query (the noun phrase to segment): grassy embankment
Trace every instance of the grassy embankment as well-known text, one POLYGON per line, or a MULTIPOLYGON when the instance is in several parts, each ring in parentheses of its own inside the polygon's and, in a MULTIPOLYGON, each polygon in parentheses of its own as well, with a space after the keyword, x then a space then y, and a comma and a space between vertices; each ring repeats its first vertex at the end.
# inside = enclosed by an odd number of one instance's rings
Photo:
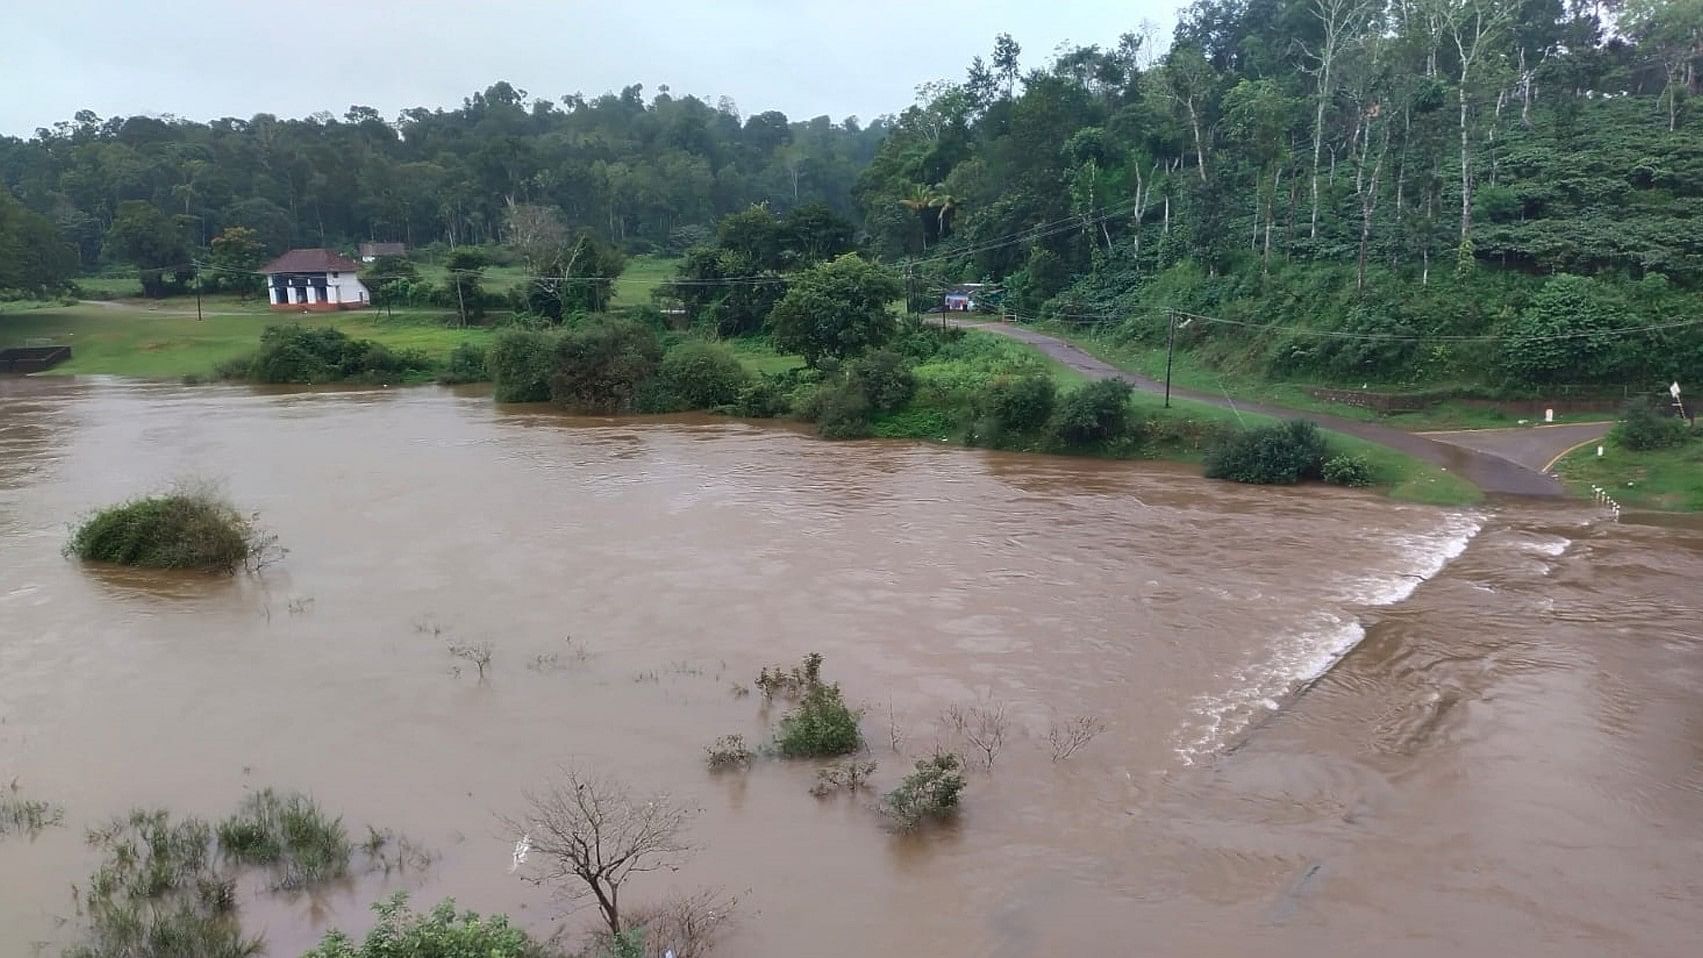
MULTIPOLYGON (((1365 407, 1317 398, 1309 390, 1353 388, 1339 383, 1274 381, 1245 373, 1211 368, 1187 351, 1179 348, 1173 356, 1172 382, 1178 388, 1226 395, 1237 400, 1261 403, 1362 421, 1374 421, 1412 431, 1508 428, 1538 424, 1538 419, 1447 399, 1420 411, 1385 414, 1365 407)), ((1054 323, 1037 323, 1034 327, 1073 343, 1106 362, 1158 379, 1165 377, 1166 349, 1137 343, 1120 343, 1094 333, 1091 328, 1054 323)), ((1555 423, 1596 421, 1610 417, 1599 413, 1556 415, 1555 423)), ((1365 384, 1373 391, 1401 393, 1404 387, 1375 383, 1365 384)))
POLYGON ((1572 492, 1582 497, 1591 497, 1593 486, 1600 486, 1624 507, 1673 511, 1703 511, 1703 438, 1694 438, 1684 444, 1668 449, 1637 451, 1626 449, 1611 439, 1602 442, 1606 454, 1598 458, 1595 442, 1570 452, 1557 463, 1555 468, 1572 492))
MULTIPOLYGON (((969 336, 986 338, 985 359, 974 363, 924 363, 914 370, 919 383, 918 396, 907 408, 877 418, 874 425, 877 436, 954 442, 963 435, 962 419, 937 399, 956 386, 1037 367, 1044 368, 1063 391, 1088 381, 1085 376, 1017 342, 990 334, 971 332, 969 336)), ((1137 392, 1130 399, 1137 418, 1153 424, 1139 453, 1148 458, 1201 463, 1207 447, 1200 439, 1226 427, 1258 427, 1277 422, 1269 417, 1238 412, 1203 403, 1174 399, 1168 410, 1160 397, 1137 392)), ((1467 480, 1418 459, 1354 437, 1328 432, 1324 433, 1334 452, 1364 457, 1371 466, 1377 490, 1397 500, 1436 505, 1463 505, 1479 501, 1483 494, 1467 480)))

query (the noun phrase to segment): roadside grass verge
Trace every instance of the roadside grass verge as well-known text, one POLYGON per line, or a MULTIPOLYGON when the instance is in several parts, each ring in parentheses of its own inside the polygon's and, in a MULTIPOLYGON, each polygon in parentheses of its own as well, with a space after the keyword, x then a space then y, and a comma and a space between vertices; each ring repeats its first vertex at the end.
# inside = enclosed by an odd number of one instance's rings
MULTIPOLYGON (((1174 387, 1201 392, 1222 394, 1231 398, 1367 422, 1375 422, 1412 431, 1435 431, 1504 428, 1539 425, 1539 417, 1523 416, 1448 399, 1420 411, 1385 414, 1365 407, 1317 398, 1309 390, 1354 388, 1341 383, 1273 381, 1232 370, 1213 369, 1201 363, 1190 351, 1179 348, 1173 356, 1171 377, 1174 387)), ((1119 343, 1082 327, 1053 323, 1035 323, 1028 326, 1072 343, 1106 362, 1157 379, 1164 379, 1166 363, 1165 347, 1119 343)), ((1554 423, 1598 421, 1610 417, 1602 413, 1557 414, 1554 423)), ((1412 387, 1375 382, 1362 384, 1373 391, 1399 392, 1412 387)))
POLYGON ((1605 455, 1599 459, 1594 443, 1568 453, 1554 467, 1571 492, 1582 498, 1591 498, 1593 486, 1600 486, 1625 507, 1668 511, 1703 512, 1703 439, 1693 439, 1677 447, 1646 451, 1627 450, 1610 439, 1604 441, 1605 455))

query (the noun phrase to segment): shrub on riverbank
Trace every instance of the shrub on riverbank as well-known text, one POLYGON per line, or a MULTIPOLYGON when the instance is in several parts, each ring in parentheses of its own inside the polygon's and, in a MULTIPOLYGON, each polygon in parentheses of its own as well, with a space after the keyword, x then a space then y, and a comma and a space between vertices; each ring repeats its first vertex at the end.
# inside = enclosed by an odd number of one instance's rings
POLYGON ((1321 471, 1321 478, 1327 483, 1354 488, 1364 488, 1374 484, 1375 477, 1372 465, 1363 455, 1336 455, 1325 461, 1321 471))
POLYGON ((230 573, 269 549, 272 540, 228 502, 205 490, 182 489, 163 495, 138 499, 97 512, 75 530, 66 551, 82 560, 150 568, 199 570, 230 573))
POLYGON ((1304 480, 1322 478, 1323 468, 1329 452, 1325 439, 1313 423, 1303 420, 1292 420, 1284 423, 1253 428, 1236 433, 1208 453, 1205 463, 1205 476, 1212 478, 1258 484, 1291 484, 1304 480))
POLYGON ((655 331, 633 320, 616 319, 596 322, 564 332, 555 342, 549 395, 553 402, 576 411, 610 413, 631 410, 642 386, 657 372, 663 352, 661 342, 655 331))
POLYGON ((490 378, 486 362, 486 351, 480 345, 470 342, 462 342, 452 350, 437 378, 439 384, 450 385, 484 382, 490 378))
POLYGON ((646 412, 666 412, 716 408, 736 403, 752 378, 731 348, 721 343, 694 339, 679 343, 666 351, 653 379, 643 391, 640 406, 646 412))
POLYGON ((385 384, 424 379, 436 367, 430 358, 418 350, 390 348, 370 340, 352 338, 336 328, 290 324, 267 326, 263 331, 257 352, 218 365, 216 372, 221 378, 240 379, 269 384, 319 384, 346 381, 385 384))
POLYGON ((1061 396, 1049 429, 1055 444, 1064 448, 1102 446, 1124 437, 1130 432, 1133 421, 1133 412, 1130 401, 1133 390, 1129 384, 1121 380, 1103 379, 1080 386, 1061 396))
POLYGON ((1671 448, 1681 445, 1691 436, 1693 431, 1688 422, 1646 402, 1638 402, 1627 405, 1622 418, 1611 430, 1611 440, 1625 449, 1636 451, 1649 451, 1671 448))
POLYGON ((509 328, 497 333, 486 355, 486 366, 492 378, 494 401, 508 403, 543 402, 550 400, 550 384, 553 366, 552 356, 556 340, 555 334, 520 328, 509 328))

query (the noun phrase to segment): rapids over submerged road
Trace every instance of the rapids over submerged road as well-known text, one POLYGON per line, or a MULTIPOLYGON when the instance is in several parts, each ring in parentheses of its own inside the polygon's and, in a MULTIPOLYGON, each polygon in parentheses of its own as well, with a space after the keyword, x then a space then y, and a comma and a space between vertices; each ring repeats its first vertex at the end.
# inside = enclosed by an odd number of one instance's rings
POLYGON ((422 907, 448 897, 548 934, 563 919, 577 934, 591 920, 509 873, 513 842, 496 823, 563 762, 582 763, 701 808, 688 836, 698 851, 680 871, 642 876, 623 902, 715 885, 742 898, 722 955, 760 958, 1121 956, 1311 958, 1690 957, 1703 923, 1703 594, 1703 527, 1599 522, 1593 509, 1558 500, 1510 499, 1482 509, 1438 510, 1330 487, 1288 490, 1203 481, 1191 468, 876 441, 831 444, 782 427, 703 417, 576 418, 440 388, 299 391, 32 377, 0 380, 0 786, 65 807, 65 827, 0 838, 0 955, 57 954, 80 926, 69 892, 96 866, 83 831, 138 804, 218 817, 260 786, 307 790, 350 829, 391 828, 440 856, 427 868, 361 874, 308 895, 243 888, 240 918, 279 957, 299 956, 329 925, 364 934, 372 902, 403 889, 422 907), (724 733, 764 741, 781 713, 731 687, 815 650, 862 717, 879 790, 936 747, 961 748, 942 710, 996 700, 1012 722, 993 769, 973 768, 958 821, 906 838, 885 833, 867 795, 813 799, 814 764, 765 759, 740 776, 706 773, 703 748, 724 733), (88 511, 190 475, 221 481, 291 552, 259 575, 218 578, 85 567, 60 555, 69 524, 88 511), (1070 759, 1053 761, 1048 729, 1085 714, 1106 730, 1070 759), (492 644, 490 675, 455 674, 450 641, 492 644))
MULTIPOLYGON (((1291 410, 1259 403, 1234 401, 1223 395, 1172 386, 1172 396, 1273 417, 1306 419, 1322 427, 1386 446, 1458 473, 1488 493, 1530 496, 1560 496, 1565 492, 1560 482, 1545 472, 1551 462, 1569 449, 1604 435, 1609 423, 1586 423, 1552 427, 1423 434, 1317 412, 1291 410)), ((958 322, 959 326, 1005 336, 1028 344, 1068 367, 1094 379, 1120 378, 1142 392, 1163 393, 1164 382, 1113 366, 1068 341, 1017 325, 993 322, 972 323, 958 322)))

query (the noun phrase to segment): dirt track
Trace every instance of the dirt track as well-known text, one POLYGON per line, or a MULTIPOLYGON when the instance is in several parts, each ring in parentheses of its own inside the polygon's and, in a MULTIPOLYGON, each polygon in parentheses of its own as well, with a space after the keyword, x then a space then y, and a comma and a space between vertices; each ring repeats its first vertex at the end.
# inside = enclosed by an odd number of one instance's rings
MULTIPOLYGON (((1529 496, 1559 496, 1565 492, 1560 482, 1543 471, 1557 457, 1571 448, 1606 434, 1610 423, 1593 423, 1551 427, 1482 430, 1424 435, 1374 423, 1256 403, 1237 402, 1226 396, 1173 387, 1172 396, 1274 417, 1306 419, 1324 428, 1364 439, 1417 457, 1464 476, 1487 493, 1529 496)), ((964 327, 982 330, 1025 342, 1076 371, 1095 379, 1120 378, 1143 392, 1164 393, 1164 383, 1114 366, 1065 341, 1027 328, 1003 323, 958 323, 964 327)))

